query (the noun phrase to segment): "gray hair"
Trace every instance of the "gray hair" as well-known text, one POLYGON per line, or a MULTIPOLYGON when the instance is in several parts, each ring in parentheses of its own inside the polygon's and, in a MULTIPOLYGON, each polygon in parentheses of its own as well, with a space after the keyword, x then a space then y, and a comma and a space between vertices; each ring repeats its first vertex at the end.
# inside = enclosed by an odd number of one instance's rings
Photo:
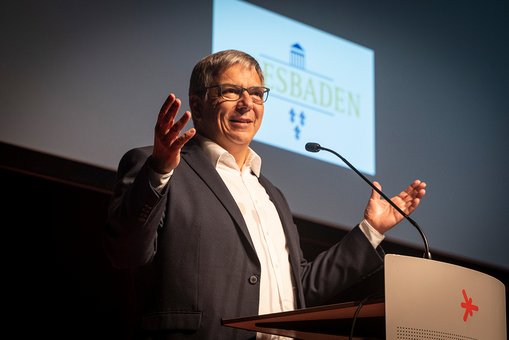
POLYGON ((205 88, 212 85, 212 82, 215 81, 222 72, 233 65, 239 64, 248 68, 254 67, 263 84, 264 80, 263 73, 260 66, 254 57, 244 52, 237 50, 226 50, 214 53, 207 56, 198 61, 193 70, 191 75, 189 87, 189 96, 196 95, 204 99, 206 93, 205 88))

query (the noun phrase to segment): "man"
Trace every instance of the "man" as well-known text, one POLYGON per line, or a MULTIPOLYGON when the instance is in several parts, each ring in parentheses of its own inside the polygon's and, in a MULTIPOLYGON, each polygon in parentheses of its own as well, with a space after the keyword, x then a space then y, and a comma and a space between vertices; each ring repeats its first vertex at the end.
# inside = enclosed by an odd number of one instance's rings
MULTIPOLYGON (((135 268, 140 296, 140 335, 147 339, 252 339, 256 334, 222 326, 221 319, 277 312, 322 304, 342 290, 380 269, 383 264, 383 254, 378 246, 386 232, 403 218, 374 191, 368 202, 363 221, 345 236, 342 241, 309 262, 303 258, 291 212, 282 193, 260 173, 261 159, 249 146, 261 124, 268 91, 264 86, 262 71, 254 58, 240 51, 228 50, 206 56, 195 65, 190 80, 189 99, 194 127, 182 133, 184 127, 191 117, 190 111, 175 119, 182 102, 171 93, 163 105, 157 119, 153 146, 130 150, 121 160, 118 171, 118 181, 111 204, 105 242, 106 248, 114 265, 123 268, 135 268)), ((417 180, 392 200, 408 214, 414 211, 425 193, 425 183, 417 180)))

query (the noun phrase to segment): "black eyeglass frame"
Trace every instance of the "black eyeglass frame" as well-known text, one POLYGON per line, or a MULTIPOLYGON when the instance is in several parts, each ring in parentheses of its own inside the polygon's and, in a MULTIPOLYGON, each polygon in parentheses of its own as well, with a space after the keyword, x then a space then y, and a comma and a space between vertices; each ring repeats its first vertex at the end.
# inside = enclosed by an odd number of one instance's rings
POLYGON ((251 97, 253 101, 258 104, 262 104, 267 101, 270 90, 271 89, 263 86, 254 86, 247 88, 234 84, 218 84, 209 86, 205 87, 206 90, 213 88, 219 88, 219 97, 227 101, 236 101, 240 100, 243 92, 246 91, 251 97), (239 97, 235 99, 229 98, 224 96, 224 92, 223 88, 225 87, 231 88, 238 90, 234 93, 239 97), (263 89, 261 101, 254 99, 257 97, 251 92, 256 89, 263 89))

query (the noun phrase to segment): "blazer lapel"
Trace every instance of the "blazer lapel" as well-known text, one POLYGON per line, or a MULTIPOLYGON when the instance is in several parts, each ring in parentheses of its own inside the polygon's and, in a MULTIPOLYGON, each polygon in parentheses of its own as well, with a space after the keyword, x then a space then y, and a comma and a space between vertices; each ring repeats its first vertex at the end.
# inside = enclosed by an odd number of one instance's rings
POLYGON ((221 178, 208 159, 197 142, 192 140, 186 144, 182 150, 181 155, 183 159, 195 172, 199 176, 215 195, 235 221, 241 233, 250 246, 256 256, 256 252, 246 224, 244 219, 233 197, 221 178))

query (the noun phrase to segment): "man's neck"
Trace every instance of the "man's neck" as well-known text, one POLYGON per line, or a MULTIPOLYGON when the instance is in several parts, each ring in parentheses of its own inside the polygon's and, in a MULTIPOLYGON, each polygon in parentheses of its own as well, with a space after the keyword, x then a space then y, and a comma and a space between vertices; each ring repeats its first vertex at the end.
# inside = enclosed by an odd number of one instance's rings
POLYGON ((238 148, 238 150, 226 150, 231 154, 232 154, 235 159, 237 164, 240 170, 241 169, 242 170, 247 158, 249 151, 248 147, 244 147, 246 148, 238 148))
POLYGON ((247 144, 246 146, 242 145, 223 145, 217 141, 214 140, 204 135, 199 135, 199 138, 205 138, 211 141, 220 146, 233 156, 240 170, 241 169, 242 170, 245 163, 248 157, 249 153, 249 147, 247 144))

